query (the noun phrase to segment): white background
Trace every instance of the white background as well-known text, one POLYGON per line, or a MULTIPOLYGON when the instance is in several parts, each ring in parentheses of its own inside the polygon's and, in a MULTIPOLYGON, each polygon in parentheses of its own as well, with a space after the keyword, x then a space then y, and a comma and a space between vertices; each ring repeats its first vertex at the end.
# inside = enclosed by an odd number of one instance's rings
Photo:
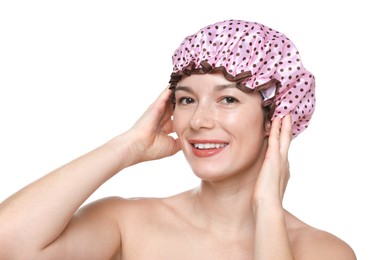
MULTIPOLYGON (((187 1, 132 1, 0 1, 0 202, 25 185, 61 165, 90 150, 129 128, 148 106, 167 85, 171 69, 171 55, 184 37, 211 23, 232 18, 260 22, 287 35, 299 48, 305 67, 315 74, 317 81, 317 98, 316 111, 309 128, 293 141, 290 156, 292 174, 285 200, 285 207, 307 223, 335 234, 351 245, 360 260, 375 259, 374 244, 374 205, 375 193, 373 177, 375 173, 373 108, 374 88, 374 14, 369 1, 321 1, 234 1, 191 0, 187 1)), ((198 182, 180 153, 173 157, 137 165, 125 170, 101 187, 89 200, 115 195, 126 197, 149 196, 167 196, 196 186, 198 182)))

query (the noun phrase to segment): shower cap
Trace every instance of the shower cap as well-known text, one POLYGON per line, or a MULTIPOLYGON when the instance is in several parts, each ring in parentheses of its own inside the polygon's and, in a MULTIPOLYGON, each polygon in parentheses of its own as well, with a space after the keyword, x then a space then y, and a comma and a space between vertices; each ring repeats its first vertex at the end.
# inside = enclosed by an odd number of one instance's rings
POLYGON ((222 72, 226 79, 237 83, 240 88, 246 91, 254 90, 260 92, 263 97, 263 106, 269 108, 268 116, 270 120, 278 116, 282 117, 290 113, 292 117, 292 139, 307 128, 315 108, 315 77, 302 66, 300 55, 294 44, 283 34, 260 23, 238 20, 226 20, 202 28, 196 33, 186 37, 174 53, 172 57, 173 71, 170 77, 170 88, 174 89, 180 79, 186 75, 222 72))

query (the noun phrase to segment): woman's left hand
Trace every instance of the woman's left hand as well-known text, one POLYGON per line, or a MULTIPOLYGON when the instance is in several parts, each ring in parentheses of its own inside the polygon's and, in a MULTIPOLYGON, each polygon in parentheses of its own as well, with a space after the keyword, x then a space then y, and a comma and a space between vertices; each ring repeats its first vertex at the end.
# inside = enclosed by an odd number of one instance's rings
POLYGON ((263 164, 254 189, 252 197, 252 201, 253 209, 258 207, 262 203, 267 203, 267 205, 277 205, 282 206, 282 201, 290 175, 288 157, 288 152, 291 140, 292 120, 289 114, 282 118, 277 117, 273 119, 268 143, 268 147, 263 164))

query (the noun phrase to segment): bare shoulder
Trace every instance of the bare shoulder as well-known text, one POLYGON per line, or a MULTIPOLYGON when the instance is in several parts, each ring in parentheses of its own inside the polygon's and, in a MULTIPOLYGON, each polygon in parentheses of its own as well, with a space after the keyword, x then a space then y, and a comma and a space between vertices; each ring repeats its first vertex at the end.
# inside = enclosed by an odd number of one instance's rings
POLYGON ((165 221, 167 218, 178 215, 183 208, 184 203, 183 202, 186 192, 177 194, 170 197, 160 198, 155 198, 149 197, 145 198, 141 197, 135 198, 113 198, 109 201, 114 200, 118 202, 114 202, 119 211, 121 215, 126 215, 126 218, 121 218, 125 222, 127 221, 132 222, 136 219, 141 220, 139 219, 141 216, 143 221, 147 221, 147 219, 151 219, 154 221, 159 221, 157 220, 165 221))
POLYGON ((183 196, 177 195, 172 197, 162 198, 133 198, 121 199, 115 203, 116 212, 121 236, 121 243, 122 257, 125 259, 149 259, 150 255, 154 255, 154 259, 163 259, 164 255, 170 253, 171 249, 165 248, 174 248, 171 244, 177 241, 171 238, 179 238, 189 227, 189 223, 186 219, 183 211, 184 207, 183 196))
POLYGON ((128 222, 134 224, 134 223, 145 222, 149 219, 156 221, 159 219, 164 220, 170 215, 176 215, 180 210, 184 208, 182 202, 185 196, 183 192, 170 197, 162 198, 155 198, 149 197, 145 198, 141 197, 132 198, 112 197, 102 198, 87 205, 80 210, 80 214, 85 214, 90 213, 94 215, 104 215, 111 216, 111 218, 115 218, 120 226, 124 225, 128 222))
POLYGON ((296 259, 313 260, 357 260, 356 256, 352 248, 344 241, 338 237, 326 231, 318 229, 308 225, 292 216, 292 221, 291 227, 289 230, 291 245, 296 259))

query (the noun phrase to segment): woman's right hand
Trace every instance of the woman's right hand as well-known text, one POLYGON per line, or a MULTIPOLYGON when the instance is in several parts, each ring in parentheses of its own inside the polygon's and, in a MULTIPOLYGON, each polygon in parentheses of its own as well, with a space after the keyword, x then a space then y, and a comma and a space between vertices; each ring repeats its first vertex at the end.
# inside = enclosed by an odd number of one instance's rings
POLYGON ((173 155, 178 152, 181 148, 179 140, 174 138, 170 135, 173 131, 172 121, 173 107, 170 97, 172 95, 172 91, 167 87, 149 107, 137 121, 132 128, 117 138, 126 138, 127 140, 131 139, 131 144, 123 155, 123 161, 126 161, 130 151, 130 153, 134 159, 133 162, 135 164, 140 162, 158 159, 173 155))

